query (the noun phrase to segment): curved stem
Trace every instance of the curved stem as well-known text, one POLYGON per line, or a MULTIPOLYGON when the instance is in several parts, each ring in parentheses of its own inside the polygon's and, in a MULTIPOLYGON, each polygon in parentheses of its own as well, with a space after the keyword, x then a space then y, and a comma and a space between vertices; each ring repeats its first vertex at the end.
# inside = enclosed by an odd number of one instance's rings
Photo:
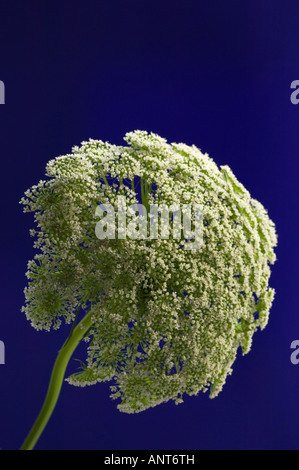
POLYGON ((78 345, 92 325, 92 314, 90 311, 72 332, 69 338, 68 338, 59 352, 56 360, 53 369, 47 394, 42 408, 39 415, 20 450, 33 450, 35 445, 47 424, 55 408, 60 392, 64 378, 67 365, 73 353, 78 345))

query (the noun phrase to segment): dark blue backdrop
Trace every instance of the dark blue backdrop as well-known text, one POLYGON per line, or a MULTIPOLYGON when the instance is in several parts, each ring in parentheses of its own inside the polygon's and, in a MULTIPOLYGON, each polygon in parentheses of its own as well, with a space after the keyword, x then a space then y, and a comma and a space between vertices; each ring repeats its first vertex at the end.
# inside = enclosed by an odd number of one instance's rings
MULTIPOLYGON (((271 284, 277 291, 269 325, 265 331, 256 334, 252 352, 244 358, 240 356, 221 396, 212 401, 205 395, 189 398, 182 405, 166 404, 136 415, 121 414, 109 397, 108 383, 80 390, 65 384, 56 410, 36 449, 174 450, 199 449, 299 449, 299 368, 290 363, 290 343, 299 338, 298 305, 298 247, 299 107, 290 103, 290 83, 299 78, 299 0, 257 0, 113 1, 0 1, 0 78, 6 86, 6 104, 0 106, 1 189, 1 297, 0 338, 6 345, 6 365, 0 365, 0 448, 18 449, 38 413, 44 397, 54 359, 68 332, 66 327, 53 333, 35 332, 21 312, 27 260, 35 255, 28 231, 33 225, 32 216, 23 214, 18 202, 25 190, 43 178, 45 165, 49 159, 70 152, 72 146, 90 138, 106 140, 121 145, 124 133, 137 129, 156 132, 169 140, 194 144, 210 154, 218 164, 228 164, 253 195, 267 207, 279 233, 278 260, 273 270, 271 284)), ((73 371, 77 366, 73 360, 68 371, 73 371)))

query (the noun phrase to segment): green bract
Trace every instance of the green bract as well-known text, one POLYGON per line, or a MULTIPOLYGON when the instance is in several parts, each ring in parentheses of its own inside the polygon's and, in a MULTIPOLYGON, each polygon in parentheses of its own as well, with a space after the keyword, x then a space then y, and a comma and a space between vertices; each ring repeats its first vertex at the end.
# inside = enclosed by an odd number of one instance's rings
POLYGON ((216 397, 222 389, 240 346, 244 354, 249 352, 255 331, 266 326, 275 291, 267 286, 270 274, 269 264, 275 261, 274 248, 277 242, 274 225, 261 204, 253 199, 227 166, 218 168, 212 159, 195 147, 182 144, 168 144, 166 140, 154 134, 138 131, 126 134, 127 145, 118 147, 94 139, 73 148, 72 154, 59 157, 49 162, 46 169, 47 181, 43 181, 26 192, 22 202, 27 212, 34 211, 37 225, 35 245, 40 251, 29 265, 25 312, 35 329, 58 328, 63 320, 68 324, 74 321, 77 309, 91 309, 94 324, 85 337, 89 341, 87 362, 80 372, 72 375, 68 380, 71 384, 82 386, 113 379, 112 398, 120 398, 119 410, 126 412, 138 412, 171 399, 179 404, 184 394, 191 395, 210 389, 210 397, 216 397), (98 220, 94 211, 99 204, 110 204, 116 208, 118 195, 125 196, 129 204, 138 202, 140 187, 147 208, 152 204, 200 204, 203 211, 203 244, 199 250, 182 250, 182 239, 134 240, 129 239, 99 240, 94 233, 98 220))

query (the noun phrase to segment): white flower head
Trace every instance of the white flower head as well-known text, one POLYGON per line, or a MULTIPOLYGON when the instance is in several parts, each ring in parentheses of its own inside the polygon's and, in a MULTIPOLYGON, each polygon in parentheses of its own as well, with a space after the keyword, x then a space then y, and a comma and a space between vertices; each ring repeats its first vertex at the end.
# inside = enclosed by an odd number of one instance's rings
POLYGON ((125 135, 126 146, 116 146, 92 139, 74 148, 71 154, 49 161, 46 171, 47 179, 27 191, 22 201, 26 212, 34 212, 36 227, 32 233, 36 238, 35 245, 39 252, 29 264, 27 275, 29 282, 25 290, 26 304, 23 309, 34 328, 48 330, 59 327, 63 321, 68 324, 73 322, 77 308, 89 308, 93 313, 93 326, 88 336, 86 365, 67 380, 74 385, 82 386, 113 379, 112 397, 120 400, 119 409, 129 413, 138 412, 169 400, 181 403, 184 395, 193 395, 210 390, 210 396, 215 397, 220 393, 233 365, 239 346, 246 355, 250 350, 254 333, 267 325, 275 290, 269 288, 270 266, 276 259, 274 249, 277 243, 275 227, 262 204, 253 199, 227 166, 219 168, 211 158, 196 147, 183 144, 168 144, 166 140, 153 133, 135 131, 125 135), (153 204, 172 206, 191 204, 202 207, 203 225, 203 243, 198 250, 183 249, 185 242, 177 237, 164 238, 159 231, 157 238, 134 240, 124 236, 100 240, 96 235, 96 209, 99 205, 117 207, 119 197, 125 198, 128 206, 142 202, 147 209, 153 204))

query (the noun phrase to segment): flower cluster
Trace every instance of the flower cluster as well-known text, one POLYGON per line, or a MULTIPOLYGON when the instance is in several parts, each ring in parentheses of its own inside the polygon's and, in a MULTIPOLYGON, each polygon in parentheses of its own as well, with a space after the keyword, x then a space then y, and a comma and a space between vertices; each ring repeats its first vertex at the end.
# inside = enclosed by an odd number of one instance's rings
POLYGON ((29 264, 27 275, 29 282, 25 290, 26 304, 23 309, 35 329, 58 328, 62 321, 69 324, 74 322, 77 309, 92 309, 93 325, 87 334, 87 361, 80 371, 67 379, 72 385, 83 386, 112 379, 112 398, 120 399, 119 410, 129 413, 138 412, 171 399, 180 404, 185 395, 193 395, 210 390, 210 397, 216 397, 222 389, 240 347, 245 355, 251 349, 253 334, 267 325, 274 292, 268 285, 271 264, 275 262, 274 248, 277 243, 275 227, 263 206, 252 197, 227 166, 218 167, 212 159, 194 146, 171 143, 153 133, 137 131, 125 135, 126 146, 116 146, 97 140, 91 140, 73 148, 71 154, 49 161, 46 170, 47 179, 27 191, 22 201, 25 211, 34 213, 37 228, 32 233, 38 253, 29 264), (95 211, 98 204, 109 204, 116 207, 118 196, 125 196, 129 205, 141 202, 148 208, 152 204, 176 205, 189 204, 201 205, 203 213, 203 243, 199 250, 183 250, 186 240, 156 238, 141 240, 122 239, 100 240, 95 235, 96 218, 95 211))

